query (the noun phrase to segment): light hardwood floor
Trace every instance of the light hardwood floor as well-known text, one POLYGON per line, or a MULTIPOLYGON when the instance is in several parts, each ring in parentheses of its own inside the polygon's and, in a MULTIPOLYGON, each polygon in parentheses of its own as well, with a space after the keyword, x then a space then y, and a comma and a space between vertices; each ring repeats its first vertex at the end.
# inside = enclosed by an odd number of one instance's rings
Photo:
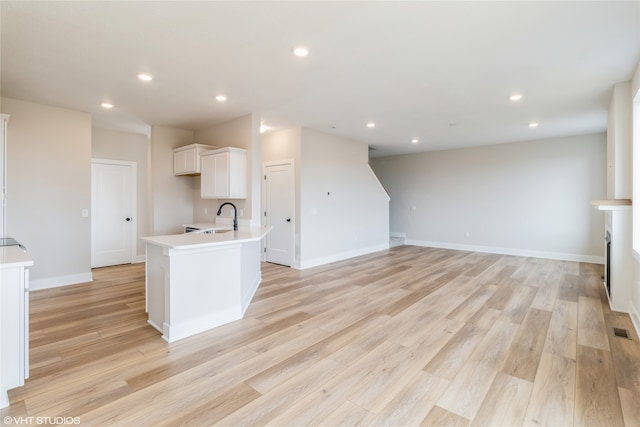
POLYGON ((263 263, 263 281, 243 320, 168 345, 146 321, 144 294, 144 268, 142 264, 94 269, 94 282, 31 293, 31 376, 24 387, 10 391, 11 407, 2 410, 2 417, 78 417, 82 425, 162 426, 251 425, 296 426, 419 426, 640 426, 640 344, 628 316, 610 311, 601 282, 602 267, 598 265, 407 246, 402 246, 370 255, 303 271, 263 263), (630 330, 632 340, 614 336, 613 327, 630 330))

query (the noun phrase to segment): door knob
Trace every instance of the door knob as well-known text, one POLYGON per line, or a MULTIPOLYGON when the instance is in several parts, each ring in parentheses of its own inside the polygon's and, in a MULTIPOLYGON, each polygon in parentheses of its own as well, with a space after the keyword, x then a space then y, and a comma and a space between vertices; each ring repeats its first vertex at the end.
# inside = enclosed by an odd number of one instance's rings
POLYGON ((126 219, 127 223, 128 222, 132 220, 132 218, 128 217, 126 219))
POLYGON ((287 222, 291 222, 291 218, 287 218, 286 221, 287 222))

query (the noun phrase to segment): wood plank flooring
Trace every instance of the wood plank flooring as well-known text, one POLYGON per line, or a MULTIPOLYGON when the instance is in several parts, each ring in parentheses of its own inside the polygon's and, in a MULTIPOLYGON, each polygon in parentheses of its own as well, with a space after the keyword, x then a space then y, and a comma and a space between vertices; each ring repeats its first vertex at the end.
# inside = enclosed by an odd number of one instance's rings
POLYGON ((640 343, 627 314, 610 312, 601 282, 602 266, 570 262, 406 246, 401 246, 358 258, 301 271, 271 264, 262 265, 263 281, 243 320, 168 345, 157 331, 146 323, 143 264, 94 269, 94 282, 32 292, 30 306, 31 375, 24 387, 10 391, 11 406, 2 410, 1 417, 77 417, 83 426, 208 426, 356 426, 640 426, 640 343), (632 340, 614 336, 613 327, 630 330, 632 340))

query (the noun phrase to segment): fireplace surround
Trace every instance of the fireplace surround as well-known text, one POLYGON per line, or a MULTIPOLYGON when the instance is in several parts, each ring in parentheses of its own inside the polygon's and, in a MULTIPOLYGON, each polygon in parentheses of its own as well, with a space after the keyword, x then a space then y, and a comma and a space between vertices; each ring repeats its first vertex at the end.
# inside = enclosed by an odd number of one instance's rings
POLYGON ((623 199, 593 201, 592 204, 598 209, 605 212, 605 225, 604 229, 605 241, 605 267, 603 284, 606 290, 611 310, 631 313, 633 308, 631 304, 633 279, 631 235, 632 218, 631 211, 631 200, 623 199))

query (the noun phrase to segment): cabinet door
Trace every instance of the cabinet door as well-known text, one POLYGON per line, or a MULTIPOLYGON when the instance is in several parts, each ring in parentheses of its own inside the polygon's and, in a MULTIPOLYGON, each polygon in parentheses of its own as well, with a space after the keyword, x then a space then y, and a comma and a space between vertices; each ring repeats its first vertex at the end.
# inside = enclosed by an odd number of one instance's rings
POLYGON ((213 155, 201 156, 201 198, 213 198, 214 191, 215 163, 215 159, 213 155))
POLYGON ((241 149, 233 149, 227 148, 208 153, 201 157, 201 197, 204 199, 242 199, 246 198, 246 151, 241 149))
POLYGON ((227 152, 213 155, 215 164, 214 181, 214 197, 219 198, 229 197, 229 153, 227 152))
POLYGON ((24 364, 28 357, 28 323, 26 305, 25 280, 29 280, 23 267, 0 269, 0 284, 0 299, 1 303, 0 318, 0 339, 2 344, 0 348, 1 353, 0 376, 2 382, 1 387, 2 391, 24 385, 24 381, 28 374, 28 364, 24 364))
POLYGON ((196 159, 197 155, 195 147, 187 150, 177 151, 174 154, 174 174, 178 175, 183 174, 191 174, 197 172, 197 164, 196 159))
POLYGON ((201 198, 225 198, 229 197, 229 152, 213 154, 201 157, 201 198))

